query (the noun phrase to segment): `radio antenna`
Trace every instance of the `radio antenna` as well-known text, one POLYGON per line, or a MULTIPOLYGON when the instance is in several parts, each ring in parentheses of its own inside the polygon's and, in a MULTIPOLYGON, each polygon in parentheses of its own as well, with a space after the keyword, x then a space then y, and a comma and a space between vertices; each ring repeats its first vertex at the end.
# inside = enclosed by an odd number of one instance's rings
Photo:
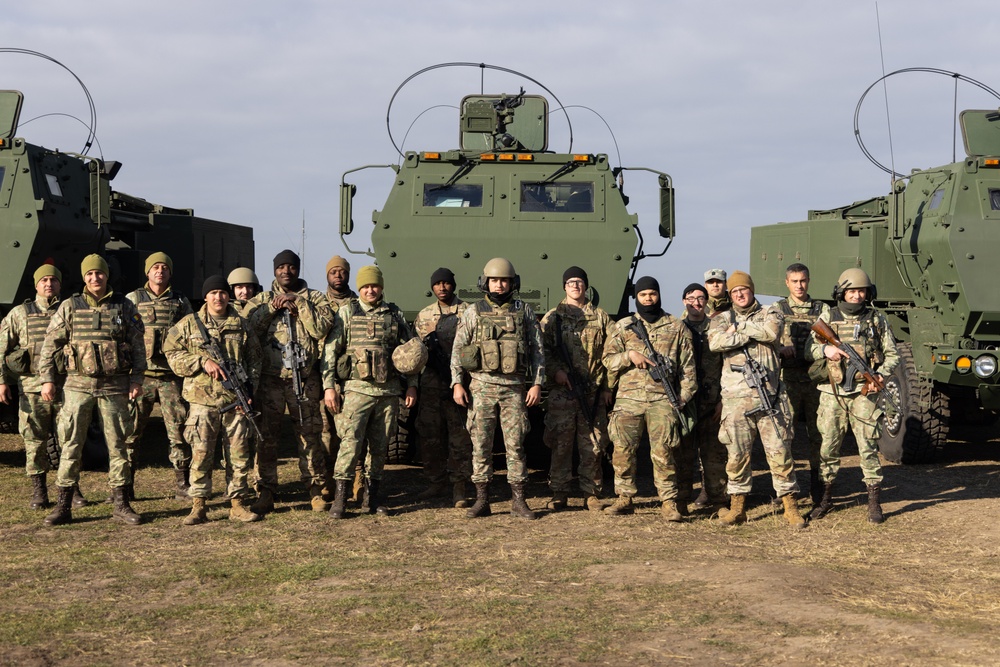
POLYGON ((886 79, 886 73, 884 61, 884 53, 879 13, 878 8, 878 2, 875 2, 875 8, 881 66, 883 78, 882 80, 885 104, 888 136, 890 157, 890 166, 891 170, 890 177, 890 187, 896 174, 895 167, 890 114, 888 97, 886 79))

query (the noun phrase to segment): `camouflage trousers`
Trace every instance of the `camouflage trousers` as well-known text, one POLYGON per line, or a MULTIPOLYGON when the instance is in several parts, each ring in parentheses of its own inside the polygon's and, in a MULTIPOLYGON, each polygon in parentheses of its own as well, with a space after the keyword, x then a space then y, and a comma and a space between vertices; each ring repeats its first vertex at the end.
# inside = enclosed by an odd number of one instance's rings
POLYGON ((527 479, 527 470, 524 446, 524 439, 529 429, 529 422, 525 402, 526 390, 523 384, 513 385, 503 385, 484 382, 473 378, 470 383, 469 392, 471 399, 467 420, 467 427, 472 443, 472 471, 471 482, 476 483, 488 483, 493 475, 493 442, 498 419, 505 443, 508 484, 523 484, 527 479))
POLYGON ((551 459, 549 475, 549 484, 553 493, 569 493, 571 484, 573 451, 575 444, 579 453, 578 473, 580 490, 584 496, 600 496, 603 491, 603 479, 602 456, 607 449, 608 439, 608 419, 606 405, 595 405, 593 392, 586 399, 594 418, 593 425, 589 424, 575 395, 564 387, 556 387, 548 394, 543 441, 551 451, 551 459))
POLYGON ((189 407, 184 433, 186 441, 191 445, 192 453, 189 496, 193 497, 210 498, 212 491, 212 477, 217 443, 221 434, 228 481, 227 498, 250 496, 248 479, 253 463, 251 427, 246 418, 235 409, 222 414, 218 408, 192 403, 189 407))
POLYGON ((819 411, 820 395, 817 385, 813 382, 785 382, 785 384, 791 409, 791 423, 796 425, 800 414, 805 417, 806 432, 809 445, 809 461, 811 470, 818 470, 820 466, 820 453, 822 437, 817 425, 817 416, 819 411))
POLYGON ((464 482, 470 478, 472 470, 472 441, 466 428, 467 410, 454 403, 452 389, 444 387, 421 387, 415 424, 420 450, 424 473, 432 484, 464 482))
POLYGON ((299 401, 294 393, 292 378, 285 379, 274 376, 264 376, 257 392, 256 402, 261 412, 260 421, 262 440, 258 445, 256 468, 258 492, 262 487, 276 493, 278 486, 278 445, 282 420, 287 408, 297 445, 299 462, 300 478, 307 486, 323 484, 326 470, 320 433, 322 426, 321 416, 322 396, 321 382, 318 370, 313 370, 304 380, 304 397, 299 401), (299 407, 302 415, 301 424, 299 418, 299 407))
POLYGON ((727 474, 726 469, 728 458, 727 448, 719 440, 720 422, 714 419, 715 411, 712 407, 701 415, 690 433, 682 437, 677 460, 678 500, 685 502, 691 501, 693 494, 693 487, 698 474, 700 464, 702 487, 710 503, 721 503, 726 501, 727 474))
POLYGON ((397 395, 371 396, 348 390, 344 395, 341 411, 335 418, 337 432, 342 437, 333 476, 338 480, 354 480, 358 459, 365 456, 364 466, 366 478, 370 480, 381 480, 388 455, 389 440, 396 433, 400 399, 397 395), (367 443, 367 454, 363 454, 363 447, 367 443))
POLYGON ((56 482, 59 487, 70 487, 79 482, 82 453, 95 408, 99 413, 109 457, 109 484, 113 489, 131 483, 132 473, 125 443, 134 426, 134 420, 129 411, 129 401, 127 394, 93 395, 89 393, 64 390, 64 401, 57 418, 57 437, 63 448, 56 482))
POLYGON ((881 414, 875 402, 859 393, 848 396, 836 396, 822 391, 819 403, 818 423, 822 438, 819 469, 821 481, 825 484, 831 484, 837 476, 840 466, 840 449, 849 424, 853 431, 858 447, 861 468, 863 472, 863 479, 866 485, 881 483, 883 478, 877 443, 881 430, 881 414))
POLYGON ((723 401, 722 422, 718 438, 726 445, 728 452, 727 474, 728 478, 728 492, 732 495, 748 495, 752 485, 751 452, 756 434, 760 437, 771 474, 773 487, 778 497, 798 492, 791 446, 793 435, 789 420, 790 410, 785 392, 781 390, 778 400, 779 413, 774 416, 774 421, 767 415, 760 412, 746 417, 746 413, 759 405, 756 397, 735 398, 723 401))
POLYGON ((609 434, 614 447, 612 461, 615 473, 615 492, 620 496, 634 497, 638 492, 636 484, 637 455, 644 429, 648 434, 655 486, 661 501, 674 500, 678 497, 676 454, 681 442, 678 419, 669 401, 665 399, 648 402, 618 398, 609 418, 609 434))
POLYGON ((326 469, 328 476, 332 474, 341 443, 341 439, 338 434, 336 428, 336 422, 335 418, 324 405, 320 408, 321 422, 322 427, 321 434, 322 451, 324 456, 326 469))
POLYGON ((191 449, 184 440, 182 431, 186 420, 186 405, 182 399, 182 380, 174 375, 161 378, 144 377, 142 385, 142 392, 137 401, 137 407, 133 432, 126 442, 129 460, 134 467, 136 448, 143 434, 151 414, 155 402, 159 402, 161 411, 169 442, 169 459, 175 469, 185 467, 191 462, 191 449))
POLYGON ((26 453, 26 471, 29 476, 50 472, 51 466, 47 452, 47 442, 51 434, 56 433, 56 419, 62 404, 61 400, 50 402, 42 400, 40 393, 21 392, 19 396, 19 431, 24 442, 26 453))

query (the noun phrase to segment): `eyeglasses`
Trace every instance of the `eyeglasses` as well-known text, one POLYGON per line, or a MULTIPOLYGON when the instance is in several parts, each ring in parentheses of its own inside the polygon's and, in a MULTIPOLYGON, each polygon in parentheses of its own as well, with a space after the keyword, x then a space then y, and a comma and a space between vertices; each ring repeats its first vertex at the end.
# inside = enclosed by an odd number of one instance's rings
POLYGON ((703 296, 699 297, 688 297, 684 298, 684 303, 692 303, 705 302, 707 301, 706 297, 703 296))
POLYGON ((577 279, 571 279, 564 284, 569 287, 584 288, 585 284, 583 280, 577 279))

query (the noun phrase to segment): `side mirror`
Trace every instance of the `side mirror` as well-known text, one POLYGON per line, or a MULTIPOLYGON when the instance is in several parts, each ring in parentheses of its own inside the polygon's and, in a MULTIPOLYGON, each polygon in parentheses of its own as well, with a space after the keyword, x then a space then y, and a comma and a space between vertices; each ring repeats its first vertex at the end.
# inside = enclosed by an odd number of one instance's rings
POLYGON ((356 191, 356 186, 351 184, 342 182, 340 186, 340 233, 343 235, 349 234, 353 231, 354 225, 352 214, 353 197, 356 191))
POLYGON ((660 212, 659 233, 661 237, 672 239, 675 235, 675 201, 674 190, 670 177, 662 173, 658 178, 660 190, 660 212))

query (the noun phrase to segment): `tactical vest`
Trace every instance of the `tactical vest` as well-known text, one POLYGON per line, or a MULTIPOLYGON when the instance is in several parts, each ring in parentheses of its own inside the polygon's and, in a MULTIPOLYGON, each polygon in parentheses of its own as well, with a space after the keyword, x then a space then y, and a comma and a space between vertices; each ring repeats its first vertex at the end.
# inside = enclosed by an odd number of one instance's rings
MULTIPOLYGON (((847 321, 840 309, 835 307, 831 310, 830 325, 840 340, 854 349, 876 370, 883 363, 885 358, 882 346, 882 333, 875 315, 875 311, 869 307, 861 317, 853 321, 847 321)), ((844 360, 833 361, 828 359, 827 363, 831 381, 839 386, 844 380, 844 360)))
POLYGON ((126 338, 127 327, 124 318, 123 309, 126 298, 115 292, 101 307, 94 308, 79 294, 72 296, 70 321, 71 329, 66 358, 68 374, 83 375, 90 377, 106 377, 130 372, 132 365, 131 351, 126 338))
POLYGON ((472 338, 472 344, 478 348, 480 355, 481 370, 506 374, 518 373, 523 374, 527 373, 526 354, 526 333, 524 325, 524 303, 515 299, 508 310, 496 310, 487 300, 480 300, 475 305, 478 316, 478 322, 472 338))
POLYGON ((705 370, 702 363, 704 356, 705 349, 707 349, 707 331, 700 331, 696 324, 684 318, 682 321, 688 329, 693 339, 693 349, 696 368, 696 376, 699 387, 703 384, 704 380, 705 370))
POLYGON ((338 368, 338 377, 343 380, 352 379, 369 381, 382 384, 389 380, 391 368, 391 355, 399 340, 399 309, 394 304, 383 304, 366 313, 358 301, 350 301, 351 315, 347 335, 346 357, 350 366, 338 368))
MULTIPOLYGON (((8 369, 15 375, 22 377, 38 375, 38 363, 47 328, 55 311, 44 311, 39 308, 34 300, 26 300, 23 304, 25 308, 25 332, 24 339, 20 341, 18 347, 10 351, 6 356, 4 361, 8 369)), ((61 372, 65 371, 63 362, 61 372)))
POLYGON ((183 310, 182 295, 178 292, 173 292, 169 298, 161 299, 155 299, 151 297, 146 289, 142 288, 135 292, 137 300, 136 306, 145 326, 144 340, 147 358, 151 360, 157 358, 160 366, 166 366, 166 361, 162 351, 162 344, 168 330, 181 319, 183 310))
POLYGON ((803 358, 806 347, 811 344, 811 326, 817 321, 822 310, 823 302, 816 300, 812 301, 810 308, 806 314, 797 313, 791 308, 787 298, 779 300, 776 305, 785 316, 785 329, 782 335, 782 344, 793 347, 795 351, 794 357, 782 360, 782 369, 807 369, 811 365, 803 358))

